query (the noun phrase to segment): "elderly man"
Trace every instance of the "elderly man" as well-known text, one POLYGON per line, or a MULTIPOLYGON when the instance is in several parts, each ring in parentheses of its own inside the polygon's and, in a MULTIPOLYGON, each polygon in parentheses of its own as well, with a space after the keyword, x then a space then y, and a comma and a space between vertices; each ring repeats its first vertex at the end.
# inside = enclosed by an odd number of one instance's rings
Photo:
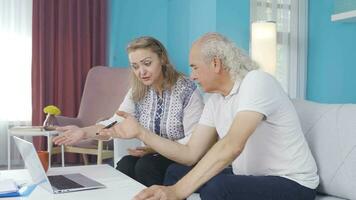
POLYGON ((198 82, 205 92, 213 93, 206 104, 200 120, 189 142, 185 145, 179 144, 161 138, 139 125, 135 118, 125 113, 117 113, 126 119, 121 123, 108 130, 103 130, 101 134, 124 138, 138 138, 161 154, 183 165, 195 166, 191 168, 176 164, 169 167, 165 182, 171 186, 153 186, 144 190, 137 195, 134 199, 184 199, 194 192, 199 192, 202 199, 226 199, 253 200, 257 199, 286 200, 311 200, 315 198, 315 189, 319 183, 316 164, 304 137, 297 115, 292 103, 277 81, 270 75, 257 69, 256 65, 231 42, 222 35, 215 33, 208 33, 194 43, 190 53, 190 63, 192 70, 191 78, 198 82))

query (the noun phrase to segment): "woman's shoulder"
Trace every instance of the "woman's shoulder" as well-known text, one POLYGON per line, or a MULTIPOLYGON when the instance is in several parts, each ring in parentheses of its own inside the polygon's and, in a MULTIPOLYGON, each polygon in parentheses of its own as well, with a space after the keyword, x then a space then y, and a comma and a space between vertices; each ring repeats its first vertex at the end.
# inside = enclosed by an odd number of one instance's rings
POLYGON ((181 75, 178 79, 175 85, 175 88, 186 90, 195 91, 193 90, 197 89, 197 87, 194 81, 191 80, 187 77, 183 75, 181 75))
POLYGON ((191 80, 187 77, 182 75, 182 76, 179 77, 173 89, 172 93, 171 93, 174 98, 175 99, 180 100, 178 101, 182 103, 184 109, 187 106, 191 99, 194 93, 197 89, 197 86, 194 81, 191 80))

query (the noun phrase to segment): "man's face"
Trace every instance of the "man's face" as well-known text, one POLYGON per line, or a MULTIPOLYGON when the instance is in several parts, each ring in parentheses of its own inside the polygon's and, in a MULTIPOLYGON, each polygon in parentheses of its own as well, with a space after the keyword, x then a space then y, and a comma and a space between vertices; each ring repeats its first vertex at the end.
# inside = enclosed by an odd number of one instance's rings
POLYGON ((205 92, 207 92, 212 91, 212 87, 213 81, 212 79, 214 75, 213 69, 214 68, 210 66, 205 62, 201 53, 201 48, 199 44, 193 44, 193 45, 190 52, 189 61, 192 70, 191 71, 191 79, 197 82, 205 92))

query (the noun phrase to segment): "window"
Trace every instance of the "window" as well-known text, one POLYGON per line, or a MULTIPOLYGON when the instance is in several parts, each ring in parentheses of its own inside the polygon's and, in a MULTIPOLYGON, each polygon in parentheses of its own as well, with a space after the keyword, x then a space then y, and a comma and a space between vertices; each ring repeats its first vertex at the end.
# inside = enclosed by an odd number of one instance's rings
POLYGON ((2 0, 0 4, 0 85, 1 96, 0 101, 0 121, 31 121, 31 71, 32 31, 32 1, 22 0, 2 0))
MULTIPOLYGON (((5 165, 7 162, 7 130, 9 126, 16 125, 29 125, 31 120, 31 74, 32 40, 32 0, 0 0, 0 90, 1 94, 0 103, 0 165, 5 165)), ((12 164, 19 164, 21 159, 18 153, 11 155, 12 164)), ((14 152, 15 145, 12 145, 13 149, 10 152, 14 152)))
POLYGON ((307 46, 307 0, 300 0, 296 1, 288 0, 251 0, 251 22, 258 21, 275 21, 277 24, 277 64, 275 76, 280 82, 282 86, 291 98, 305 98, 305 93, 307 46))

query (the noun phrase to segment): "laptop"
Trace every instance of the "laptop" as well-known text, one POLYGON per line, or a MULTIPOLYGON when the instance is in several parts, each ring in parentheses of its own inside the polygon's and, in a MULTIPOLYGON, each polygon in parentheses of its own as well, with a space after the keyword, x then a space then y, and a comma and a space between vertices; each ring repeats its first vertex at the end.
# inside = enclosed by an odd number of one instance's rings
POLYGON ((19 151, 31 176, 34 184, 39 185, 48 191, 55 194, 62 193, 78 191, 93 189, 101 188, 105 188, 104 185, 85 176, 79 173, 67 174, 57 175, 51 176, 47 176, 43 168, 33 144, 27 141, 14 136, 14 140, 19 151))

